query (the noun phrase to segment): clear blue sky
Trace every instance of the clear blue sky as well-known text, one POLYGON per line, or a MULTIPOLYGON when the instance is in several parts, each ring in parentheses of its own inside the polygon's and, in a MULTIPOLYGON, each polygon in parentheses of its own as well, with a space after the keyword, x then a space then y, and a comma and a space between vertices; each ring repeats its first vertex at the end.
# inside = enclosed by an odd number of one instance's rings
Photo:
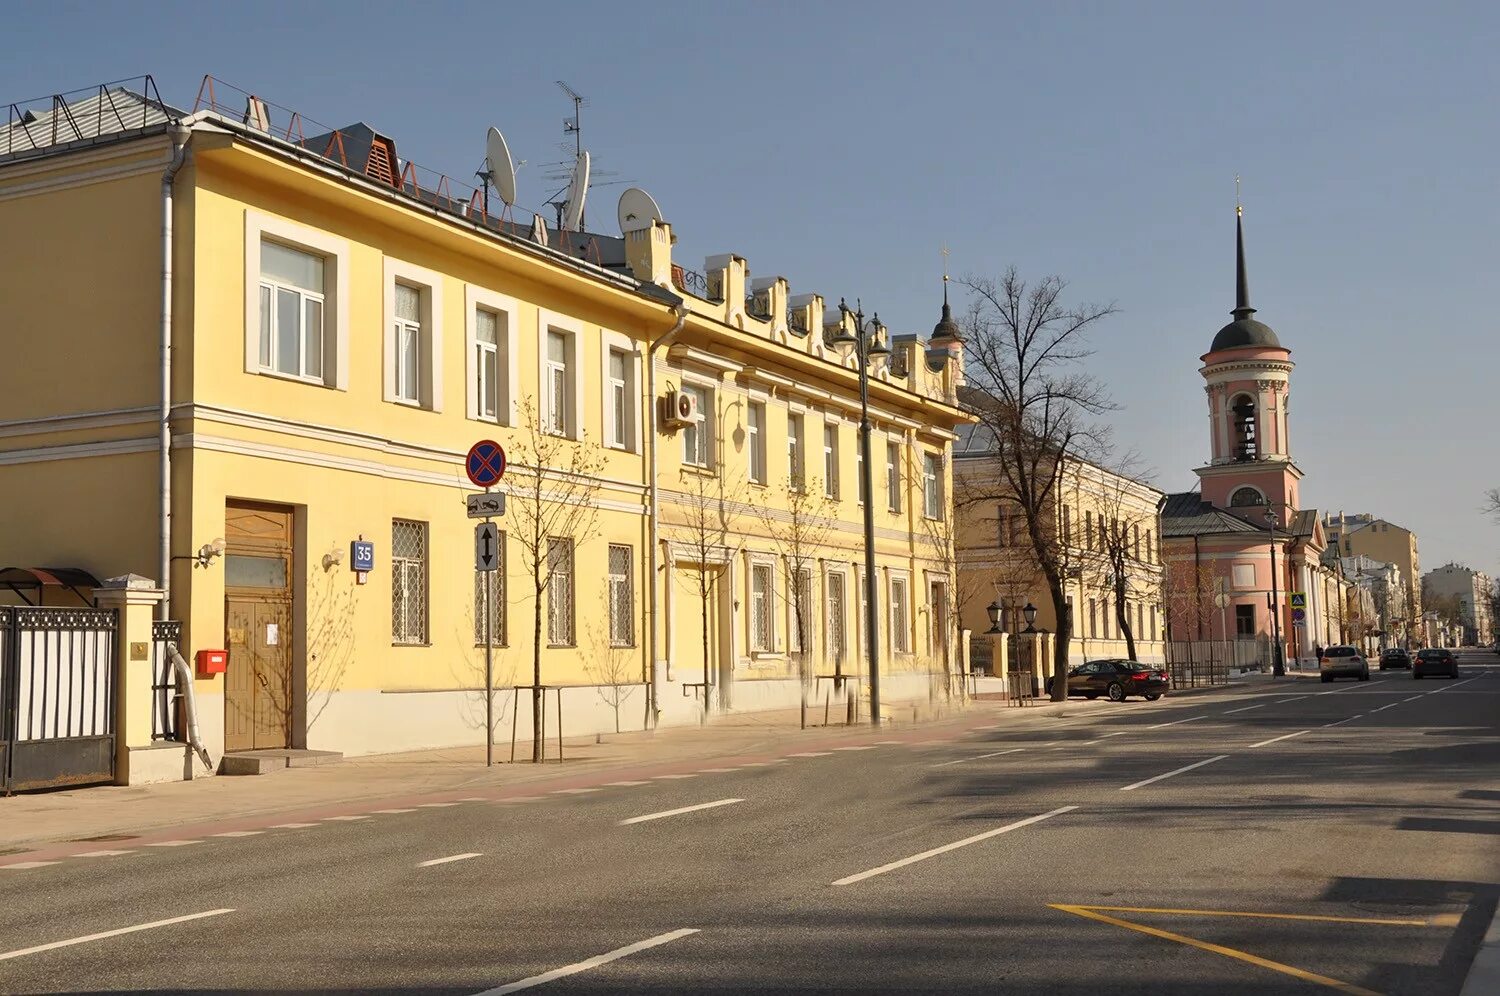
MULTIPOLYGON (((46 4, 8 10, 0 96, 5 102, 149 71, 169 100, 190 105, 202 74, 210 73, 333 126, 364 120, 393 135, 404 158, 463 177, 479 166, 485 126, 499 125, 522 160, 520 203, 538 207, 552 191, 533 165, 561 159, 562 78, 589 98, 584 133, 597 165, 651 190, 680 235, 679 260, 696 267, 707 253, 739 252, 757 275, 786 275, 794 291, 861 297, 895 329, 930 328, 937 316, 941 245, 949 245, 954 273, 992 274, 1013 262, 1027 275, 1063 274, 1079 299, 1117 302, 1121 312, 1099 331, 1094 365, 1122 404, 1116 433, 1143 452, 1162 488, 1186 489, 1209 448, 1198 360, 1233 305, 1233 176, 1242 174, 1252 300, 1293 353, 1292 434, 1307 503, 1329 510, 1369 511, 1418 530, 1426 567, 1455 559, 1500 574, 1500 528, 1478 515, 1483 489, 1500 484, 1497 450, 1497 197, 1500 4, 1407 4, 589 3, 561 4, 46 4)), ((591 220, 612 231, 617 186, 596 189, 591 220)))

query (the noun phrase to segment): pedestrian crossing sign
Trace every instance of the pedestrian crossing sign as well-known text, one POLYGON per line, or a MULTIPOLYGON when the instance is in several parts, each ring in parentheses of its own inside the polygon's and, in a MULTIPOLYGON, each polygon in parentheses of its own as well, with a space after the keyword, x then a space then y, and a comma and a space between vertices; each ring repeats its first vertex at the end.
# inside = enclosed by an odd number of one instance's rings
POLYGON ((1298 609, 1306 609, 1307 605, 1306 592, 1290 592, 1290 607, 1295 610, 1298 609))

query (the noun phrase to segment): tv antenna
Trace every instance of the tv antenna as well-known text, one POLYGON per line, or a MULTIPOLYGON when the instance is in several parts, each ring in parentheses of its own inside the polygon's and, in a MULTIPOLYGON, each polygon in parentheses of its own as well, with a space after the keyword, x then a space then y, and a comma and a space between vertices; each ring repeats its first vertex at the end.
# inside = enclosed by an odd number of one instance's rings
POLYGON ((570 87, 565 81, 557 80, 556 84, 567 96, 573 102, 574 110, 572 117, 564 119, 564 134, 572 134, 575 138, 575 159, 582 154, 581 139, 581 107, 585 105, 587 99, 570 87))

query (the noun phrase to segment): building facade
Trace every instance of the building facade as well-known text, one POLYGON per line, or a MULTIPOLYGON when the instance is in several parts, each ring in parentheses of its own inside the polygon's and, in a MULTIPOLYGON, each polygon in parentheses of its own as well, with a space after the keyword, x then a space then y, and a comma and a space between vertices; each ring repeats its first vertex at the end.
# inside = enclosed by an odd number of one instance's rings
POLYGON ((1397 568, 1405 611, 1401 631, 1413 634, 1411 639, 1420 643, 1420 638, 1415 635, 1421 628, 1419 622, 1422 617, 1422 573, 1417 534, 1390 521, 1365 513, 1351 515, 1340 512, 1325 516, 1324 525, 1330 549, 1338 557, 1367 557, 1374 561, 1393 564, 1397 568))
MULTIPOLYGON (((832 342, 849 321, 815 294, 792 296, 783 277, 752 281, 744 258, 719 255, 696 274, 674 262, 672 227, 649 217, 616 237, 493 216, 476 193, 396 156, 396 142, 361 124, 319 135, 309 121, 266 121, 264 105, 229 106, 222 84, 189 113, 123 86, 25 120, 0 143, 0 294, 10 307, 9 363, 0 369, 0 476, 10 521, 0 536, 0 565, 75 567, 97 579, 135 572, 168 587, 167 617, 183 621, 185 649, 227 648, 229 671, 194 683, 209 750, 314 747, 359 754, 483 740, 486 603, 500 730, 530 736, 530 713, 513 686, 559 685, 566 732, 643 726, 653 703, 663 722, 691 720, 707 710, 793 705, 816 675, 863 673, 858 360, 832 342), (477 570, 474 523, 465 516, 465 451, 485 437, 509 451, 495 573, 477 570)), ((951 517, 950 472, 962 357, 958 345, 912 341, 871 366, 879 650, 888 696, 921 695, 956 654, 950 561, 932 524, 951 517)))
POLYGON ((1495 639, 1493 612, 1494 583, 1487 574, 1456 563, 1451 563, 1423 574, 1421 586, 1428 607, 1456 626, 1458 639, 1466 646, 1492 646, 1495 639))
POLYGON ((1300 506, 1301 469, 1293 462, 1289 416, 1291 355, 1271 328, 1252 317, 1256 310, 1249 302, 1242 219, 1236 214, 1237 301, 1231 322, 1218 331, 1200 367, 1208 400, 1209 462, 1198 468, 1199 490, 1166 496, 1162 518, 1172 639, 1254 642, 1265 648, 1263 663, 1309 657, 1320 635, 1329 635, 1342 602, 1338 581, 1330 592, 1320 558, 1327 543, 1316 512, 1300 506), (1293 607, 1294 594, 1303 604, 1293 607))

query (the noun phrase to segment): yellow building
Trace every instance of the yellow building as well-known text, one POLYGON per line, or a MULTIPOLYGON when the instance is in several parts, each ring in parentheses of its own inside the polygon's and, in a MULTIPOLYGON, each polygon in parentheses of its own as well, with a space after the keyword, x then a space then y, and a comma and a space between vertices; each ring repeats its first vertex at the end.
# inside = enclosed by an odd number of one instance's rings
MULTIPOLYGON (((1070 661, 1128 656, 1127 627, 1139 661, 1163 662, 1166 636, 1158 508, 1164 494, 1153 486, 1076 458, 1060 472, 1057 498, 1044 529, 1067 579, 1067 599, 1073 615, 1070 661)), ((957 501, 958 599, 963 626, 973 632, 975 661, 984 664, 993 642, 979 638, 991 629, 988 609, 997 605, 999 631, 1013 636, 1026 631, 1025 605, 1036 607, 1032 629, 1055 634, 1057 617, 1019 508, 1008 500, 991 430, 982 423, 962 428, 954 452, 957 501)), ((985 398, 965 387, 964 401, 983 408, 985 398)), ((1000 674, 999 662, 988 661, 993 673, 1000 674)))
MULTIPOLYGON (((541 480, 545 499, 567 491, 560 468, 526 466, 537 445, 589 471, 574 495, 589 514, 560 519, 578 531, 545 538, 541 683, 561 687, 566 731, 641 727, 653 688, 663 722, 695 719, 707 692, 713 709, 785 706, 830 687, 815 675, 860 672, 863 541, 858 465, 858 361, 830 343, 846 319, 816 294, 792 296, 784 278, 753 280, 742 257, 713 256, 699 275, 673 263, 671 226, 650 217, 618 237, 493 216, 478 193, 398 158, 394 141, 360 125, 331 132, 208 81, 191 114, 160 104, 148 80, 48 103, 0 139, 0 295, 8 313, 8 360, 0 370, 0 487, 7 496, 0 565, 79 567, 98 579, 130 572, 167 581, 166 616, 183 621, 185 649, 228 648, 228 673, 194 683, 210 751, 294 746, 358 753, 475 742, 483 737, 483 595, 491 583, 499 737, 509 736, 514 685, 532 685, 533 577, 524 568, 516 506, 541 480), (510 450, 499 575, 478 573, 463 455, 485 436, 510 450), (817 547, 790 557, 793 532, 817 547), (803 584, 789 585, 789 561, 803 567, 803 584)), ((953 653, 948 564, 925 523, 950 516, 949 470, 962 358, 960 343, 891 337, 893 352, 871 369, 881 661, 887 699, 922 695, 953 653)), ((530 709, 521 708, 520 737, 530 737, 530 709)))

